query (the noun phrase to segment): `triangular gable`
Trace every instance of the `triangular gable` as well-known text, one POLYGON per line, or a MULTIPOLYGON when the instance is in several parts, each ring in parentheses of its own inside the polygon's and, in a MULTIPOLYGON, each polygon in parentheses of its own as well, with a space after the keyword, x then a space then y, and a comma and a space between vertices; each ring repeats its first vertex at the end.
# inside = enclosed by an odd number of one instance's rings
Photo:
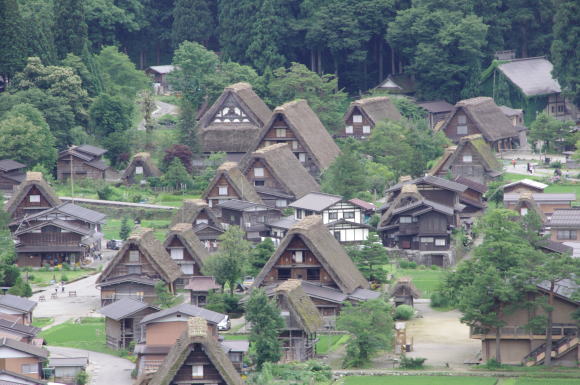
POLYGON ((240 200, 245 200, 259 204, 263 204, 253 185, 250 184, 246 178, 241 172, 236 162, 224 162, 218 169, 214 178, 205 191, 203 195, 203 199, 208 199, 211 191, 221 180, 225 180, 229 187, 233 188, 240 200))
POLYGON ((122 179, 127 179, 130 177, 135 175, 135 169, 139 163, 143 169, 143 178, 152 177, 159 177, 162 175, 161 172, 153 162, 149 153, 143 152, 142 153, 138 153, 133 156, 129 164, 122 174, 122 179))
POLYGON ((536 212, 544 223, 547 219, 545 215, 537 203, 533 198, 533 196, 530 192, 521 194, 519 199, 516 203, 513 209, 516 212, 521 215, 521 208, 527 208, 528 210, 532 210, 536 212))
POLYGON ((5 210, 12 216, 16 210, 25 198, 30 195, 31 189, 35 194, 37 193, 42 196, 51 208, 62 204, 56 193, 44 179, 42 173, 36 172, 27 172, 25 181, 20 184, 11 199, 5 204, 5 210))
POLYGON ((203 245, 193 230, 191 224, 187 223, 181 223, 172 227, 164 242, 163 246, 167 249, 171 245, 173 240, 177 239, 179 242, 188 252, 201 269, 204 265, 204 261, 209 257, 207 250, 203 245))
POLYGON ((237 95, 231 91, 223 94, 225 97, 218 106, 210 121, 210 125, 214 123, 219 124, 229 123, 232 124, 241 123, 257 125, 256 119, 254 115, 237 95))
POLYGON ((221 225, 213 211, 203 199, 188 199, 183 201, 183 205, 177 210, 172 219, 170 228, 179 223, 191 223, 195 228, 197 218, 203 214, 207 217, 209 225, 221 229, 221 225))

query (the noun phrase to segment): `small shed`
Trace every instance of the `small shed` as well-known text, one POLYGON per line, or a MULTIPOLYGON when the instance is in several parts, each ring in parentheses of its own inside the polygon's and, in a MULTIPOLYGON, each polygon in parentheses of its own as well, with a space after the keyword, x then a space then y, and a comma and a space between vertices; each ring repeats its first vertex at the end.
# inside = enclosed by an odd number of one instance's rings
POLYGON ((153 177, 160 177, 162 174, 151 158, 151 154, 147 152, 141 152, 134 155, 122 175, 122 180, 127 184, 146 183, 146 178, 153 177))
POLYGON ((85 371, 88 365, 88 357, 51 357, 49 360, 48 366, 53 372, 53 377, 55 382, 66 384, 76 384, 76 377, 80 372, 85 371))
POLYGON ((171 91, 171 87, 168 81, 168 77, 167 75, 175 70, 175 66, 171 65, 161 65, 155 66, 148 67, 145 71, 146 74, 152 77, 155 85, 155 94, 163 94, 167 93, 171 91))
POLYGON ((400 305, 407 305, 414 306, 414 299, 418 299, 420 296, 420 292, 414 285, 411 278, 407 277, 402 277, 397 280, 394 285, 391 289, 389 293, 391 297, 392 297, 396 307, 400 305))
POLYGON ((189 279, 189 283, 185 287, 186 290, 189 290, 190 294, 190 303, 200 307, 204 307, 207 303, 207 298, 210 292, 221 288, 220 284, 217 284, 214 277, 208 276, 194 276, 189 279))

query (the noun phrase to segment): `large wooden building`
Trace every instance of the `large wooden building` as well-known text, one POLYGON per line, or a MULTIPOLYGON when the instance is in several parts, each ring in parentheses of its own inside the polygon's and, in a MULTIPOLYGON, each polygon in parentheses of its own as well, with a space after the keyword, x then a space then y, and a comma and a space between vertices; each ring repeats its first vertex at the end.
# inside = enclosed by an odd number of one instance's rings
POLYGON ((320 186, 316 181, 307 171, 299 160, 293 154, 288 144, 284 143, 280 143, 261 148, 252 153, 250 158, 246 161, 242 171, 251 184, 253 184, 257 192, 265 204, 272 207, 283 208, 293 201, 302 197, 307 193, 320 191, 320 186))
POLYGON ((344 130, 340 132, 339 137, 368 138, 377 123, 386 119, 399 121, 403 118, 397 108, 387 96, 374 97, 357 100, 351 103, 349 108, 344 116, 344 130))
POLYGON ((60 152, 57 161, 57 179, 60 181, 66 180, 72 176, 74 180, 83 179, 103 180, 106 176, 106 170, 110 167, 103 161, 102 156, 108 151, 92 145, 81 145, 79 146, 72 146, 67 149, 60 152))
POLYGON ((239 161, 244 154, 251 150, 260 133, 260 131, 270 119, 271 111, 259 96, 253 90, 249 83, 236 83, 225 88, 221 95, 216 101, 199 119, 199 128, 202 150, 206 155, 215 152, 226 152, 228 160, 239 161))
POLYGON ((5 205, 5 209, 13 221, 22 219, 23 218, 60 205, 62 204, 56 193, 48 183, 44 179, 42 173, 38 172, 27 172, 26 178, 18 187, 11 198, 5 205))
POLYGON ((209 256, 209 252, 204 246, 196 235, 191 224, 187 223, 180 223, 171 227, 170 232, 168 233, 163 245, 169 254, 171 258, 180 268, 182 272, 182 277, 177 280, 176 284, 179 288, 183 288, 188 282, 191 277, 203 275, 202 270, 204 262, 209 256))
POLYGON ((180 223, 190 223, 194 231, 207 250, 211 252, 217 251, 219 242, 219 237, 225 232, 213 209, 209 207, 207 202, 201 199, 188 199, 183 201, 183 204, 173 216, 170 228, 180 223))
POLYGON ((162 176, 161 172, 154 163, 149 152, 141 152, 134 155, 131 159, 130 163, 124 171, 121 178, 125 184, 145 184, 147 178, 162 176))
POLYGON ((459 141, 458 146, 448 147, 442 156, 430 171, 430 174, 444 178, 449 177, 453 179, 458 177, 462 177, 484 185, 502 175, 503 166, 497 159, 493 152, 481 135, 477 134, 463 137, 459 141))
POLYGON ((242 379, 215 336, 208 330, 207 321, 200 317, 192 317, 187 320, 187 325, 162 362, 161 366, 151 374, 142 376, 138 381, 138 385, 158 385, 191 384, 236 385, 243 385, 242 379))
POLYGON ((466 136, 481 134, 490 147, 497 151, 510 150, 519 146, 519 132, 490 97, 478 97, 470 99, 462 100, 457 103, 447 119, 440 129, 453 143, 459 143, 460 139, 466 136))
POLYGON ((539 209, 542 217, 548 219, 558 209, 569 209, 572 207, 572 203, 576 201, 576 193, 533 193, 525 192, 523 193, 512 193, 504 194, 504 198, 503 201, 506 208, 515 210, 524 215, 522 209, 522 201, 532 201, 539 209))
POLYGON ((175 288, 175 281, 182 277, 182 271, 167 252, 160 241, 156 239, 152 229, 144 228, 136 228, 112 260, 106 267, 98 278, 96 283, 101 290, 101 304, 105 306, 122 298, 130 297, 152 304, 157 300, 154 287, 157 282, 163 281, 172 293, 175 288))
POLYGON ((232 199, 218 205, 222 215, 222 225, 226 228, 230 226, 239 226, 245 232, 247 240, 254 242, 260 242, 270 235, 270 229, 268 224, 279 220, 282 216, 282 212, 278 209, 261 204, 257 204, 251 202, 232 199))
POLYGON ((221 216, 221 213, 218 207, 219 204, 232 199, 242 200, 260 204, 263 203, 259 195, 252 184, 251 185, 242 173, 236 162, 226 162, 218 167, 215 177, 210 183, 201 197, 208 203, 209 207, 215 209, 216 215, 221 216))
POLYGON ((305 100, 300 99, 285 104, 275 109, 268 123, 264 127, 251 151, 279 143, 289 143, 291 149, 295 156, 304 166, 308 172, 316 178, 331 165, 340 152, 338 147, 318 117, 305 100))
POLYGON ((26 178, 26 172, 25 174, 26 165, 23 164, 10 159, 4 159, 0 161, 0 189, 5 191, 12 192, 16 186, 23 182, 26 178))
POLYGON ((550 240, 557 242, 577 242, 580 238, 580 207, 573 207, 566 209, 556 209, 551 216, 549 221, 550 233, 550 240))
MULTIPOLYGON (((37 384, 36 380, 41 380, 43 364, 47 359, 49 353, 47 349, 27 343, 15 340, 5 336, 0 338, 0 361, 2 365, 1 369, 16 378, 20 377, 18 382, 7 383, 10 384, 37 384)), ((4 373, 0 377, 1 380, 7 379, 4 373)))

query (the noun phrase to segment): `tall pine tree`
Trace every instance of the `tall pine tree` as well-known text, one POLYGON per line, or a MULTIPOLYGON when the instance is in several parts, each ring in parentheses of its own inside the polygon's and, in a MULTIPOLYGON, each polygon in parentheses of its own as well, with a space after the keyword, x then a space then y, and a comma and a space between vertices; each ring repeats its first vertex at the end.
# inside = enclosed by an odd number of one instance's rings
POLYGON ((23 24, 17 0, 0 0, 0 76, 9 79, 12 75, 23 67, 25 63, 25 38, 23 24))
POLYGON ((254 23, 251 43, 248 47, 247 56, 251 61, 254 67, 262 74, 266 68, 274 69, 283 66, 286 60, 279 50, 280 44, 280 29, 279 22, 282 18, 277 11, 277 6, 278 0, 263 0, 254 23))
POLYGON ((173 11, 172 40, 173 46, 176 47, 183 41, 195 41, 200 43, 207 47, 208 43, 214 32, 215 26, 215 20, 207 0, 176 0, 173 11))
POLYGON ((255 0, 221 0, 218 2, 219 36, 221 51, 224 59, 238 62, 244 64, 248 64, 246 53, 250 43, 252 42, 253 28, 258 10, 259 2, 255 0))
POLYGON ((78 56, 82 55, 85 44, 87 44, 88 29, 85 17, 85 13, 83 4, 83 0, 59 0, 55 2, 55 8, 54 12, 55 16, 55 42, 57 53, 59 59, 64 59, 68 53, 72 53, 78 56))
POLYGON ((552 61, 554 65, 554 74, 564 88, 564 92, 570 94, 576 105, 580 105, 580 55, 577 53, 580 46, 580 26, 578 22, 578 16, 580 13, 580 3, 576 0, 556 0, 556 14, 554 18, 554 26, 553 31, 554 39, 552 43, 551 50, 552 61))

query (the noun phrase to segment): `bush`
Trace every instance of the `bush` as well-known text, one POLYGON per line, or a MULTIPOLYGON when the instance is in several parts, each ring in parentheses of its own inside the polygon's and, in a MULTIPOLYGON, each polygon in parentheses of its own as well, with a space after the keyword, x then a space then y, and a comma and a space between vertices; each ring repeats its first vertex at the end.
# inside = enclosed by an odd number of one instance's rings
POLYGON ((113 200, 114 191, 112 187, 108 185, 106 185, 96 190, 98 198, 101 200, 113 200))
POLYGON ((436 291, 431 296, 431 307, 435 307, 435 308, 439 307, 442 308, 451 306, 450 300, 445 295, 440 292, 436 291))
POLYGON ((409 358, 404 355, 401 356, 400 368, 407 369, 422 369, 423 365, 426 360, 426 358, 409 358))
POLYGON ((231 314, 234 313, 241 313, 243 310, 239 304, 239 300, 238 296, 227 293, 218 293, 214 292, 209 294, 208 301, 206 308, 215 312, 231 314))
POLYGON ((480 366, 483 367, 483 368, 493 370, 501 369, 504 366, 495 359, 493 358, 489 360, 484 364, 480 366))
POLYGON ((33 281, 35 280, 35 276, 32 274, 28 274, 28 281, 33 281))
POLYGON ((86 371, 82 371, 78 373, 75 379, 76 384, 79 385, 86 385, 88 381, 88 374, 86 371))
POLYGON ((435 265, 431 265, 430 268, 432 270, 439 270, 440 268, 439 266, 435 265))
POLYGON ((414 308, 408 305, 399 305, 397 308, 396 306, 394 318, 397 320, 408 320, 412 318, 414 314, 414 308))
POLYGON ((63 273, 62 275, 61 273, 61 279, 60 277, 61 282, 68 282, 69 280, 68 276, 67 275, 63 273))
POLYGON ((553 161, 555 162, 551 162, 549 166, 551 167, 549 168, 560 169, 562 168, 562 163, 559 161, 553 161))
POLYGON ((400 268, 405 269, 413 269, 417 268, 417 263, 413 261, 401 260, 399 263, 400 268))
POLYGON ((66 271, 70 271, 71 269, 71 268, 70 264, 66 263, 63 263, 62 268, 62 270, 66 271))

